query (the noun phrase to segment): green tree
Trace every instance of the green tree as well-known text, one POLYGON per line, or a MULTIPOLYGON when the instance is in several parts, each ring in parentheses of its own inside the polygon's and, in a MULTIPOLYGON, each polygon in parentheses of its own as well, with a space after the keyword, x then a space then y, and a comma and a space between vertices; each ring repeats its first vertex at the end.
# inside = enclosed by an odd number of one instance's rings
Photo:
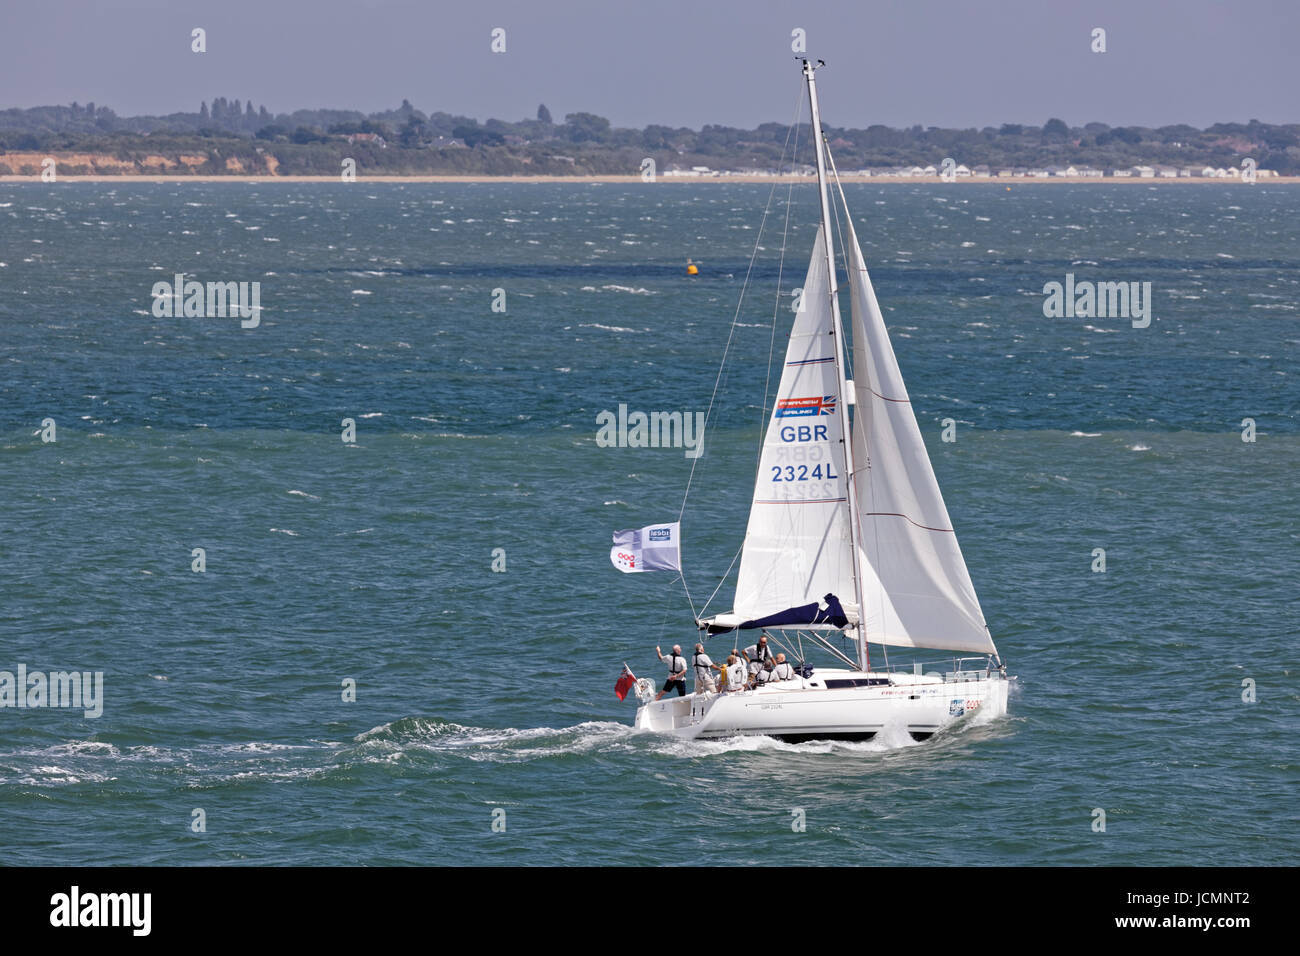
POLYGON ((504 143, 504 137, 498 132, 481 127, 476 124, 458 124, 452 131, 452 136, 465 142, 468 147, 473 148, 483 145, 500 145, 504 143))
POLYGON ((567 131, 567 138, 574 143, 590 142, 602 142, 608 134, 610 127, 609 120, 591 113, 580 112, 565 115, 565 124, 567 131))
POLYGON ((1056 118, 1050 118, 1044 126, 1042 131, 1044 137, 1054 137, 1063 139, 1068 138, 1070 131, 1068 125, 1061 120, 1056 118))
POLYGON ((306 144, 326 141, 327 137, 315 130, 304 126, 299 126, 293 132, 290 137, 291 141, 298 144, 306 144))
POLYGON ((414 148, 419 146, 424 137, 426 130, 425 124, 418 119, 414 115, 410 115, 399 133, 398 139, 401 146, 405 148, 414 148))

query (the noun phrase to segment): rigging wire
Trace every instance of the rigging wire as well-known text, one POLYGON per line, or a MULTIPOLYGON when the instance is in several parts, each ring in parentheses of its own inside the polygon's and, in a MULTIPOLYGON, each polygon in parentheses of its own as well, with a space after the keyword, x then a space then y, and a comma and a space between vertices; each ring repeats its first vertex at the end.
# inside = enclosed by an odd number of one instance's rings
POLYGON ((742 544, 738 547, 726 572, 725 571, 714 590, 701 608, 701 615, 707 609, 709 605, 719 592, 743 551, 743 539, 742 544))
MULTIPOLYGON (((720 384, 726 367, 726 362, 735 334, 745 295, 762 240, 762 236, 770 210, 772 198, 775 194, 777 183, 774 182, 769 193, 742 286, 717 374, 706 413, 704 430, 707 431, 720 384)), ((692 459, 692 464, 679 513, 679 521, 684 512, 694 474, 700 458, 692 459)), ((797 126, 793 124, 788 130, 781 158, 784 162, 786 149, 797 126)), ((801 107, 796 105, 796 121, 801 112, 801 107)))
MULTIPOLYGON (((778 183, 773 182, 767 199, 726 342, 706 413, 703 433, 707 433, 722 380, 727 367, 727 359, 734 339, 745 297, 759 251, 778 183)), ((780 277, 782 276, 789 229, 790 211, 794 183, 790 182, 787 198, 784 228, 781 247, 776 302, 774 306, 762 410, 759 431, 759 456, 761 460, 763 433, 771 377, 772 357, 775 351, 775 330, 780 302, 780 277)), ((786 138, 778 164, 778 169, 784 166, 788 152, 792 166, 795 154, 791 149, 791 139, 794 138, 794 152, 798 147, 799 121, 802 115, 802 91, 796 98, 793 121, 788 128, 786 138)), ((687 598, 691 605, 693 619, 699 620, 719 592, 743 551, 743 539, 728 568, 703 606, 697 612, 687 590, 687 598)), ((684 515, 699 458, 692 460, 679 514, 679 522, 684 515)), ((685 589, 685 577, 682 571, 682 581, 685 589)))
MULTIPOLYGON (((769 356, 767 361, 763 397, 759 420, 756 468, 760 465, 764 443, 764 427, 767 423, 773 359, 776 349, 776 331, 782 299, 781 291, 790 225, 790 219, 793 202, 793 188, 795 184, 792 179, 788 186, 785 217, 778 264, 777 289, 774 299, 769 346, 769 356)), ((789 149, 792 167, 797 153, 799 142, 799 131, 803 99, 801 94, 797 99, 794 122, 788 130, 786 140, 777 169, 782 168, 793 135, 793 147, 789 149)), ((727 569, 720 578, 718 584, 701 609, 701 614, 706 610, 723 586, 743 551, 743 538, 727 569)))
MULTIPOLYGON (((840 204, 830 203, 835 216, 834 224, 839 240, 841 257, 846 275, 850 274, 850 263, 843 219, 848 219, 848 207, 828 143, 824 146, 827 159, 840 196, 840 204)), ((853 367, 852 348, 847 347, 852 340, 852 323, 850 318, 850 333, 843 349, 845 365, 846 378, 852 379, 853 367)), ((838 282, 834 282, 837 292, 839 291, 838 282)))
MULTIPOLYGON (((757 464, 761 466, 761 460, 764 442, 764 427, 767 423, 768 407, 773 359, 776 349, 776 330, 782 299, 781 293, 785 255, 787 251, 794 183, 792 179, 788 187, 785 216, 777 277, 777 291, 774 299, 769 348, 758 434, 757 464)), ((802 99, 800 97, 793 129, 794 145, 791 155, 792 167, 798 148, 798 123, 802 110, 802 99)), ((790 137, 788 132, 787 143, 790 137)))
POLYGON ((695 613, 694 604, 689 591, 684 573, 679 567, 679 580, 680 580, 688 602, 692 609, 693 619, 698 619, 694 617, 695 613))

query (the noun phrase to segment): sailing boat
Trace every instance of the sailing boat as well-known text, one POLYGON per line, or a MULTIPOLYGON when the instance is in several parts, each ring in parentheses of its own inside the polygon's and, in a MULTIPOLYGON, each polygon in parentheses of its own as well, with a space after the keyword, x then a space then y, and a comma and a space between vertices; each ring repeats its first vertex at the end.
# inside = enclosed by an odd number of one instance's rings
POLYGON ((655 701, 641 688, 636 728, 694 738, 765 735, 795 742, 818 739, 868 740, 887 728, 901 728, 918 740, 978 710, 1000 714, 1006 711, 1009 681, 989 632, 917 425, 850 217, 844 216, 852 334, 852 379, 849 375, 836 276, 825 138, 822 132, 814 73, 825 63, 804 60, 818 175, 821 221, 786 353, 779 388, 765 435, 731 611, 696 620, 707 635, 760 629, 801 662, 795 677, 729 693, 697 693, 655 701), (872 667, 868 644, 965 653, 942 663, 872 667), (821 647, 846 666, 823 669, 804 662, 804 641, 821 647))

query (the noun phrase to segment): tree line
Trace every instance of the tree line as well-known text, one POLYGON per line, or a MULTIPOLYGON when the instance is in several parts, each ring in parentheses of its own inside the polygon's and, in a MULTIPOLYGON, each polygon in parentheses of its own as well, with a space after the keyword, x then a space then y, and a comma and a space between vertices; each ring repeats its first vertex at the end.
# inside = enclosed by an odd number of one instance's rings
MULTIPOLYGON (((475 118, 439 111, 424 113, 404 99, 397 108, 368 114, 350 110, 304 110, 274 114, 252 101, 217 97, 194 112, 122 118, 109 108, 90 103, 0 111, 0 151, 54 151, 105 152, 124 159, 165 151, 200 151, 214 159, 212 169, 225 171, 224 157, 246 157, 253 164, 273 155, 283 173, 333 173, 344 156, 365 160, 373 172, 522 174, 636 173, 644 157, 653 157, 660 172, 675 166, 776 171, 787 143, 798 145, 786 165, 804 166, 813 163, 807 127, 767 122, 750 130, 710 124, 698 130, 654 124, 641 129, 614 127, 606 118, 587 112, 568 113, 558 124, 543 104, 533 118, 514 121, 475 118), (347 135, 370 134, 349 145, 347 135)), ((1218 123, 1202 129, 1180 124, 1154 128, 1090 122, 1077 127, 1052 117, 1042 125, 1006 124, 975 129, 870 126, 865 129, 825 127, 840 170, 939 164, 946 156, 968 166, 987 165, 992 168, 1084 165, 1107 169, 1137 165, 1238 166, 1245 156, 1282 174, 1300 175, 1300 124, 1218 123)))

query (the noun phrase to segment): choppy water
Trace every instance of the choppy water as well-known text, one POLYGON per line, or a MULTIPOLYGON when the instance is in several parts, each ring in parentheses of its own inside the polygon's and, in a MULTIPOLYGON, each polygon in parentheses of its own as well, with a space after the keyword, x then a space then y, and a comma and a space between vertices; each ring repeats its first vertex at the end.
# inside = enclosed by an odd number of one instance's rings
MULTIPOLYGON (((1300 190, 1282 186, 850 186, 848 195, 912 398, 993 635, 1018 682, 1009 714, 915 744, 899 733, 866 744, 692 743, 631 733, 632 706, 611 693, 622 661, 661 680, 652 646, 693 640, 686 598, 664 577, 618 574, 608 563, 609 532, 676 517, 690 464, 681 449, 597 448, 595 414, 604 409, 704 411, 770 186, 727 185, 0 185, 0 669, 104 671, 104 712, 0 709, 0 821, 7 863, 917 863, 1280 864, 1297 855, 1297 468, 1300 464, 1300 190), (237 319, 153 318, 150 288, 179 270, 203 280, 262 281, 261 327, 241 331, 237 319), (1115 319, 1044 319, 1042 287, 1070 272, 1080 279, 1153 282, 1156 318, 1146 330, 1115 319), (941 419, 958 421, 958 442, 939 442, 941 419), (356 446, 340 441, 342 418, 356 420, 356 446), (206 549, 206 572, 191 572, 192 548, 206 549), (1256 419, 1257 442, 1241 441, 1242 419, 1256 419), (57 443, 40 441, 44 418, 56 420, 57 443), (355 704, 340 700, 345 677, 358 682, 355 704), (1092 832, 1094 807, 1107 811, 1106 833, 1092 832), (1090 571, 1097 547, 1106 549, 1107 572, 1090 571), (505 289, 506 313, 492 312, 493 289, 505 289)), ((688 581, 697 605, 714 589, 741 541, 752 482, 774 308, 768 294, 747 299, 684 524, 688 581)), ((811 187, 799 188, 784 268, 777 205, 754 273, 756 287, 801 283, 816 214, 811 187)))

